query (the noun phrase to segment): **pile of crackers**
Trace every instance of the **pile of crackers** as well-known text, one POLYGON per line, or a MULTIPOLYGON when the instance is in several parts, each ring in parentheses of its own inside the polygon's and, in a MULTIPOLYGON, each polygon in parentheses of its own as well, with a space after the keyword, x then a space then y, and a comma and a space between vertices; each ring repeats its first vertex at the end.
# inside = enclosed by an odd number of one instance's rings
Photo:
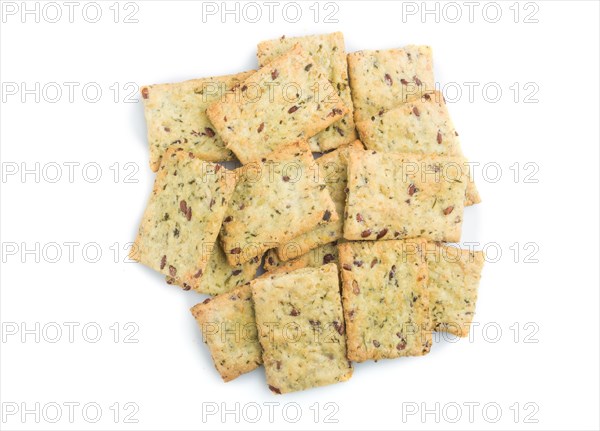
POLYGON ((462 337, 469 334, 484 257, 481 251, 464 250, 449 244, 460 240, 464 207, 480 201, 442 95, 435 90, 431 48, 411 45, 400 49, 346 53, 341 32, 314 36, 275 39, 258 44, 258 69, 233 75, 147 86, 141 90, 147 124, 151 167, 156 173, 154 187, 130 256, 165 276, 167 283, 212 296, 192 308, 218 371, 227 382, 264 364, 268 386, 275 393, 285 393, 348 380, 353 373, 352 362, 428 354, 432 345, 432 331, 445 331, 462 337))

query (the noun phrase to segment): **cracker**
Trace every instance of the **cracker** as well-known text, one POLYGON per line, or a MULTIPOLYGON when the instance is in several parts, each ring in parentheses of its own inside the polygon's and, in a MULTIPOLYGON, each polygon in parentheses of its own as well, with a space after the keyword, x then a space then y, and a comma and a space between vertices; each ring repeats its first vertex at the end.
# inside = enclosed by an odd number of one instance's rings
POLYGON ((342 281, 342 296, 347 335, 348 356, 350 360, 359 362, 406 356, 416 356, 428 353, 432 344, 429 308, 429 294, 427 288, 427 264, 422 254, 423 240, 415 241, 367 241, 339 244, 339 256, 342 281))
POLYGON ((427 46, 420 46, 410 45, 400 49, 380 50, 368 50, 355 52, 348 55, 348 66, 354 111, 354 118, 356 123, 370 118, 395 107, 418 94, 434 89, 433 65, 431 48, 427 46))
POLYGON ((455 242, 460 240, 468 170, 462 157, 453 157, 399 153, 378 153, 370 151, 353 150, 349 156, 348 194, 344 224, 344 238, 352 240, 399 239, 421 237, 435 241, 455 242))
POLYGON ((343 237, 343 216, 346 200, 347 174, 347 160, 348 154, 351 149, 363 149, 362 144, 358 140, 349 145, 345 145, 317 159, 316 164, 318 168, 318 174, 324 181, 335 205, 336 211, 340 217, 336 220, 330 220, 328 223, 318 226, 314 229, 301 235, 282 245, 276 249, 279 259, 284 261, 307 253, 311 250, 321 245, 326 244, 339 239, 343 237))
POLYGON ((225 161, 233 159, 233 153, 226 148, 219 135, 215 131, 206 114, 207 107, 252 74, 253 70, 239 74, 190 80, 178 83, 150 85, 141 88, 142 98, 147 126, 147 135, 150 151, 150 165, 153 171, 157 171, 160 164, 160 160, 166 149, 173 145, 184 148, 188 152, 192 152, 201 159, 209 161, 225 161))
POLYGON ((314 228, 321 223, 338 220, 339 216, 323 181, 316 173, 315 163, 307 143, 303 141, 285 147, 258 162, 254 162, 240 168, 236 172, 238 179, 236 187, 221 230, 221 241, 230 264, 234 265, 246 262, 256 256, 262 256, 267 249, 276 247, 314 228))
POLYGON ((203 334, 203 341, 208 345, 215 367, 225 382, 230 381, 243 374, 253 370, 262 364, 262 349, 258 340, 258 333, 254 316, 254 309, 250 285, 244 285, 228 293, 222 294, 194 306, 190 309, 203 334))
POLYGON ((131 258, 163 274, 176 278, 182 283, 193 285, 203 273, 214 245, 226 210, 235 185, 235 178, 219 165, 203 161, 180 149, 171 147, 163 155, 160 169, 156 176, 153 191, 144 214, 135 242, 130 252, 131 258))
POLYGON ((400 106, 356 124, 362 141, 367 149, 383 152, 427 153, 441 155, 461 155, 459 139, 449 114, 442 94, 436 91, 408 101, 400 106))
POLYGON ((229 292, 235 288, 247 283, 255 277, 257 270, 260 265, 260 260, 258 256, 243 264, 232 266, 229 263, 223 250, 217 240, 212 251, 207 265, 202 276, 195 280, 193 285, 179 282, 177 279, 167 276, 167 283, 178 285, 185 290, 193 290, 199 293, 213 295, 229 292))
POLYGON ((346 343, 341 300, 339 290, 338 272, 336 264, 328 264, 318 268, 305 268, 286 273, 276 273, 251 283, 260 342, 263 349, 263 358, 268 385, 274 393, 285 393, 345 381, 352 376, 352 366, 346 357, 346 343))
MULTIPOLYGON (((445 101, 442 94, 436 91, 413 99, 395 108, 357 123, 357 127, 360 137, 366 148, 380 152, 390 152, 432 154, 443 156, 462 156, 459 138, 448 112, 445 101)), ((467 183, 466 205, 470 205, 481 201, 473 180, 467 183)))
POLYGON ((434 331, 445 331, 464 338, 469 334, 470 326, 474 315, 480 278, 485 259, 483 252, 466 250, 451 246, 431 244, 427 245, 426 255, 428 267, 431 315, 434 331))
POLYGON ((294 256, 291 260, 284 261, 280 260, 274 248, 266 252, 264 266, 265 271, 274 271, 283 269, 289 271, 306 267, 318 267, 328 263, 338 263, 338 241, 336 241, 323 245, 313 249, 304 254, 298 256, 294 256))
POLYGON ((308 139, 343 117, 349 111, 327 79, 327 74, 312 57, 305 52, 299 44, 246 79, 234 94, 227 94, 223 100, 213 103, 207 110, 208 117, 224 140, 228 149, 232 150, 243 164, 259 159, 286 144, 292 143, 299 139, 308 139))
POLYGON ((290 38, 284 37, 259 43, 257 54, 259 66, 263 67, 279 56, 293 48, 296 44, 300 44, 327 73, 327 77, 343 102, 349 109, 349 113, 340 120, 334 123, 321 132, 310 138, 309 142, 312 151, 327 151, 337 148, 341 145, 353 142, 357 137, 352 112, 352 102, 348 78, 346 54, 343 35, 340 31, 333 33, 290 38))

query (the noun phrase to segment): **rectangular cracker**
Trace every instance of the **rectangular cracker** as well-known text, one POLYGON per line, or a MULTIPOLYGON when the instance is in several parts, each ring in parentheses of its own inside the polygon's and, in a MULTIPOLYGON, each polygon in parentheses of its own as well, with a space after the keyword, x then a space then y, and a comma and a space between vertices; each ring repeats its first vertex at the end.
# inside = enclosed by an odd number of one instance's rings
POLYGON ((156 176, 153 191, 144 214, 135 242, 130 252, 131 258, 161 273, 178 279, 182 283, 193 285, 203 273, 216 240, 224 215, 235 187, 235 178, 219 165, 203 161, 179 148, 170 147, 164 154, 159 171, 156 176))
POLYGON ((208 116, 228 147, 238 158, 244 164, 265 156, 282 146, 300 139, 307 139, 321 131, 344 116, 348 110, 327 78, 328 74, 318 64, 298 43, 294 48, 271 62, 246 79, 234 94, 227 94, 223 100, 213 103, 207 110, 208 116))
POLYGON ((147 134, 150 151, 150 165, 153 171, 157 171, 163 154, 170 145, 176 145, 204 160, 211 161, 225 161, 233 159, 233 153, 227 149, 218 134, 216 134, 206 114, 206 110, 208 106, 238 85, 242 81, 251 75, 255 71, 247 71, 239 74, 190 80, 178 83, 149 85, 141 88, 141 92, 147 127, 147 134))
POLYGON ((251 282, 260 342, 263 349, 263 359, 269 388, 276 393, 285 393, 345 381, 352 376, 352 366, 346 357, 346 344, 337 268, 336 264, 329 264, 316 268, 304 268, 286 273, 277 273, 251 282))
POLYGON ((483 252, 467 250, 452 246, 427 243, 426 257, 428 266, 431 315, 434 331, 445 331, 464 338, 469 334, 470 327, 475 311, 479 283, 485 259, 483 252))
POLYGON ((355 149, 363 149, 362 144, 358 140, 349 145, 345 145, 317 159, 316 164, 318 168, 318 174, 323 180, 335 205, 336 211, 340 217, 336 220, 331 220, 327 223, 318 226, 312 230, 303 234, 280 246, 276 250, 279 259, 284 261, 307 253, 311 250, 321 245, 326 244, 339 239, 343 237, 343 217, 346 200, 347 174, 347 158, 350 150, 355 149))
POLYGON ((399 239, 421 237, 435 241, 455 242, 460 240, 468 170, 462 157, 439 156, 399 153, 379 153, 371 151, 353 150, 350 154, 349 163, 348 186, 349 190, 346 207, 344 225, 344 238, 352 240, 399 239))
POLYGON ((374 241, 350 242, 339 245, 339 256, 342 281, 342 296, 347 335, 348 356, 350 360, 359 362, 406 356, 416 356, 428 353, 432 344, 429 305, 429 295, 427 287, 427 265, 421 251, 425 244, 423 240, 405 241, 374 241))
POLYGON ((335 206, 323 181, 316 173, 315 162, 307 143, 302 141, 284 147, 258 162, 254 162, 236 170, 237 184, 224 220, 220 237, 228 260, 231 265, 247 262, 256 256, 262 256, 267 249, 276 247, 314 228, 321 223, 339 219, 335 206))
POLYGON ((435 85, 433 73, 433 65, 431 47, 411 45, 399 49, 379 50, 365 50, 348 54, 348 66, 354 111, 354 118, 356 123, 370 118, 404 103, 407 99, 434 89, 435 85))
POLYGON ((198 304, 190 309, 203 334, 203 341, 208 345, 215 367, 225 382, 231 381, 242 374, 252 371, 262 364, 262 349, 258 340, 258 333, 254 316, 254 307, 251 292, 251 287, 247 284, 227 293, 222 294, 198 304))
MULTIPOLYGON (((390 152, 432 154, 454 156, 463 156, 458 135, 449 115, 443 95, 439 92, 435 91, 412 99, 398 107, 382 113, 360 122, 356 126, 362 141, 366 148, 380 152, 390 152)), ((473 180, 467 183, 466 205, 470 205, 481 201, 473 180)))
POLYGON ((275 249, 268 250, 265 256, 264 267, 265 271, 287 270, 288 271, 306 267, 318 267, 328 263, 338 263, 338 241, 334 241, 332 242, 318 247, 311 250, 304 254, 298 256, 294 256, 291 260, 283 261, 279 259, 275 249))
POLYGON ((217 240, 212 251, 207 265, 202 276, 198 279, 194 279, 194 284, 181 283, 175 278, 168 276, 166 278, 168 284, 177 284, 185 290, 193 290, 199 293, 213 295, 229 292, 235 288, 245 284, 254 279, 258 268, 261 262, 258 256, 245 263, 233 266, 229 264, 220 243, 217 240))
POLYGON ((293 48, 296 44, 300 44, 327 73, 327 77, 343 102, 349 109, 349 113, 340 120, 332 124, 322 131, 310 138, 309 142, 312 151, 327 151, 337 148, 341 145, 353 142, 357 137, 352 113, 353 109, 348 78, 346 54, 343 35, 340 31, 334 33, 297 37, 284 37, 259 43, 257 53, 258 62, 260 67, 265 66, 276 58, 293 48))

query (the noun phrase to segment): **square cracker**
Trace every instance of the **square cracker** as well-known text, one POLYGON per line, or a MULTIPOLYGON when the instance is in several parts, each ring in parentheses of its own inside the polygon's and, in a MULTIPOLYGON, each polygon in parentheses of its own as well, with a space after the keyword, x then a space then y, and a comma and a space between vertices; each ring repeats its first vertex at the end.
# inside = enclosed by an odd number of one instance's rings
POLYGON ((351 240, 399 239, 421 237, 435 241, 455 242, 460 240, 466 188, 468 167, 462 157, 439 156, 399 153, 380 153, 369 151, 354 150, 350 152, 349 162, 348 187, 349 191, 346 206, 344 225, 344 238, 351 240))
POLYGON ((346 343, 337 267, 334 263, 317 268, 305 268, 285 273, 276 273, 256 280, 251 283, 260 342, 263 349, 263 359, 269 388, 276 393, 286 393, 348 380, 352 374, 352 366, 346 357, 346 343))
POLYGON ((182 149, 171 147, 164 154, 159 171, 156 176, 153 191, 144 214, 135 242, 130 252, 131 258, 161 273, 178 279, 180 283, 194 284, 203 273, 214 245, 226 210, 235 185, 235 178, 219 165, 203 161, 182 149))
MULTIPOLYGON (((436 91, 410 100, 400 106, 360 122, 356 126, 362 141, 366 148, 380 152, 391 152, 432 154, 454 156, 463 156, 458 136, 447 109, 443 95, 436 91)), ((466 205, 470 205, 481 201, 473 180, 467 183, 466 205)))
POLYGON ((211 161, 225 161, 233 159, 233 153, 227 149, 218 134, 216 134, 206 114, 207 107, 252 74, 253 70, 239 74, 190 80, 178 83, 149 85, 141 88, 142 97, 147 127, 147 134, 150 151, 150 165, 153 171, 157 171, 163 154, 171 145, 181 147, 204 160, 211 161))
POLYGON ((471 323, 474 315, 480 278, 485 259, 483 251, 471 251, 452 246, 427 243, 426 257, 428 266, 431 315, 434 331, 445 331, 461 337, 467 336, 469 332, 471 323))
POLYGON ((262 256, 267 249, 275 247, 314 228, 321 223, 339 219, 335 206, 323 181, 316 173, 315 162, 307 143, 302 141, 284 147, 259 161, 244 166, 236 170, 237 182, 231 202, 224 219, 220 237, 228 260, 231 265, 247 262, 256 256, 262 256))
POLYGON ((327 223, 318 226, 312 230, 303 234, 280 246, 276 250, 279 259, 284 261, 307 253, 312 249, 339 239, 343 236, 343 216, 346 200, 347 172, 347 160, 348 154, 351 149, 363 149, 362 144, 358 140, 349 145, 345 145, 317 159, 316 162, 319 177, 323 179, 335 205, 336 211, 340 217, 336 220, 331 220, 327 223))
POLYGON ((319 267, 328 263, 338 263, 338 241, 334 241, 328 244, 325 244, 311 250, 304 254, 298 256, 294 256, 291 260, 283 261, 278 258, 275 248, 268 251, 265 256, 264 267, 265 271, 270 271, 285 270, 289 271, 306 267, 319 267))
POLYGON ((166 277, 168 284, 177 284, 185 290, 193 290, 199 293, 213 295, 229 292, 235 288, 245 284, 254 279, 258 268, 260 265, 260 260, 258 256, 245 263, 234 266, 230 265, 223 250, 217 240, 212 251, 207 265, 202 276, 198 279, 194 279, 194 284, 181 283, 176 279, 169 276, 166 277))
POLYGON ((258 333, 255 322, 251 288, 248 284, 227 293, 222 294, 198 304, 190 309, 203 334, 203 341, 208 345, 215 367, 225 382, 232 380, 240 375, 251 371, 258 367, 262 364, 262 349, 258 340, 258 333))
POLYGON ((228 149, 232 150, 243 164, 262 158, 282 146, 303 139, 307 139, 321 131, 344 116, 348 110, 327 78, 328 74, 319 65, 298 43, 294 48, 271 62, 246 79, 234 94, 227 94, 223 100, 214 103, 207 109, 207 115, 225 142, 228 149))
POLYGON ((431 48, 427 46, 420 46, 410 45, 400 49, 378 50, 365 50, 348 54, 348 65, 352 98, 354 106, 354 118, 356 123, 370 118, 395 107, 406 101, 410 97, 434 89, 433 65, 431 48))
POLYGON ((342 296, 347 335, 348 359, 359 362, 404 356, 416 356, 428 353, 432 343, 431 336, 429 306, 429 294, 427 288, 427 264, 422 254, 423 241, 400 241, 350 242, 339 245, 339 256, 342 281, 342 296))
POLYGON ((347 63, 343 34, 339 32, 333 33, 290 38, 284 37, 259 43, 257 53, 258 62, 260 67, 265 66, 279 56, 293 48, 296 44, 300 44, 327 73, 327 77, 343 102, 348 107, 350 112, 341 119, 309 139, 309 143, 312 151, 328 151, 354 141, 357 137, 352 112, 352 102, 348 80, 347 63))

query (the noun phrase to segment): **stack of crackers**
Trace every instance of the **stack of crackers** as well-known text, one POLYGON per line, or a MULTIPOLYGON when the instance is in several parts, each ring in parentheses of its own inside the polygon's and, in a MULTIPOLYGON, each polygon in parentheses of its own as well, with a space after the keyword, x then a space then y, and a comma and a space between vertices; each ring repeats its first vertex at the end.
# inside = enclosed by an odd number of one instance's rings
POLYGON ((191 308, 219 373, 226 382, 264 365, 269 387, 274 393, 290 392, 347 380, 352 376, 352 362, 428 354, 432 345, 432 331, 445 331, 462 337, 469 334, 484 257, 482 253, 445 244, 460 241, 464 207, 480 201, 442 95, 435 90, 431 48, 411 45, 400 49, 346 53, 342 33, 271 40, 258 44, 258 69, 233 75, 142 87, 150 150, 150 166, 156 173, 155 184, 130 257, 163 274, 169 284, 213 296, 191 308))

